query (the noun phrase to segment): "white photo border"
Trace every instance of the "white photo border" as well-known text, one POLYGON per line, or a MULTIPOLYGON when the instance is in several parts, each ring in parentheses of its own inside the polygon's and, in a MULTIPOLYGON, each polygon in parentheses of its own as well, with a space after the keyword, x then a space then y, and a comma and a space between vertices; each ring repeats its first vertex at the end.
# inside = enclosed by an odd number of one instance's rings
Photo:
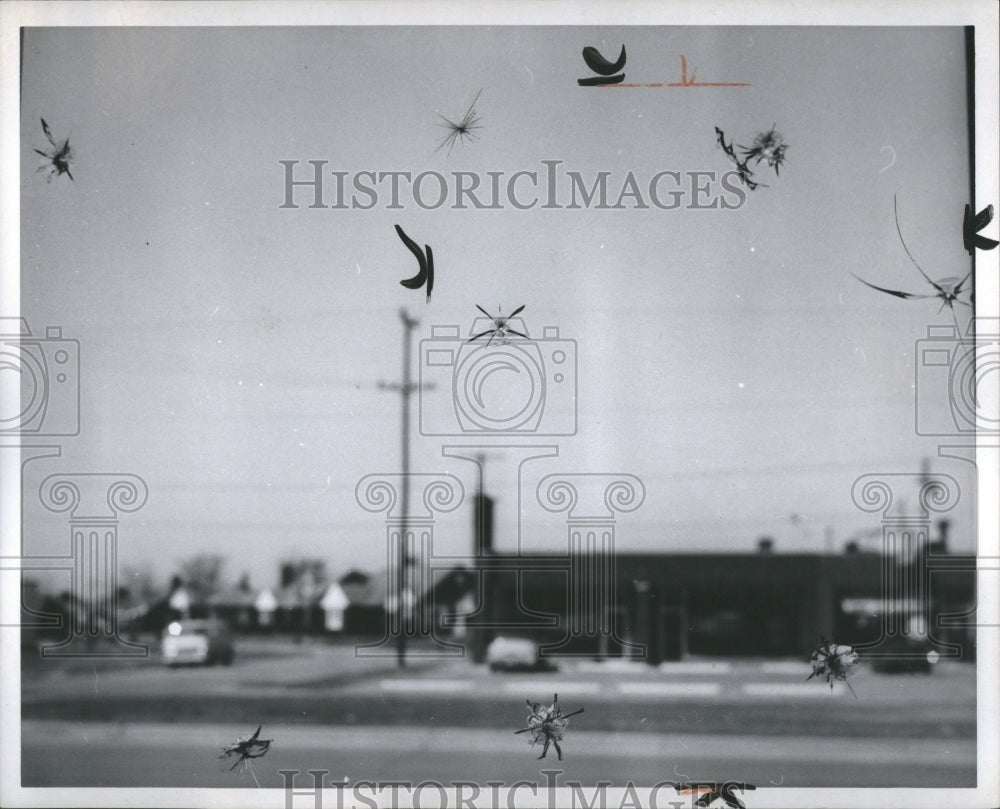
MULTIPOLYGON (((20 288, 19 27, 108 26, 515 25, 775 25, 855 26, 974 25, 976 33, 976 194, 980 207, 1000 199, 998 79, 998 6, 993 2, 841 2, 837 4, 785 2, 566 2, 359 2, 108 2, 5 2, 0 5, 0 152, 2 184, 0 191, 0 298, 5 316, 19 316, 20 288)), ((978 628, 978 688, 977 789, 759 789, 751 796, 753 809, 795 807, 994 807, 1000 804, 998 721, 1000 711, 1000 591, 996 576, 979 576, 979 620, 992 626, 978 628)), ((0 729, 0 787, 4 806, 211 806, 270 807, 285 804, 284 790, 21 788, 19 643, 16 630, 0 630, 0 652, 3 660, 0 729)), ((1000 557, 1000 538, 998 449, 978 441, 979 547, 983 556, 1000 557)), ((19 462, 3 457, 3 556, 16 555, 19 544, 19 462)), ((977 253, 978 316, 998 317, 1000 250, 977 253)), ((0 615, 18 614, 18 592, 8 587, 1 594, 0 615)), ((527 803, 519 792, 518 806, 548 806, 547 794, 527 803)), ((625 790, 608 789, 609 806, 617 806, 625 790)), ((557 806, 570 805, 569 789, 557 795, 557 806)), ((986 407, 997 413, 997 390, 986 407)), ((331 789, 328 805, 336 805, 331 789)))

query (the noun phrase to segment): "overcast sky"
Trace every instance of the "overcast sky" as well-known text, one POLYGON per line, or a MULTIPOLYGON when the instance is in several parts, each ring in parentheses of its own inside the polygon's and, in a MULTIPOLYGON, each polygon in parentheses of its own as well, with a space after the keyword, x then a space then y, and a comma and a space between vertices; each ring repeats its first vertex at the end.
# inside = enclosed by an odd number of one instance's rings
MULTIPOLYGON (((909 251, 932 277, 963 276, 971 269, 958 226, 969 193, 963 29, 959 28, 293 28, 28 29, 23 40, 21 309, 36 335, 52 324, 81 343, 81 434, 63 442, 62 457, 29 464, 24 481, 26 551, 66 552, 66 516, 45 513, 32 492, 53 471, 120 471, 138 474, 149 484, 149 503, 120 522, 121 565, 169 576, 181 559, 201 551, 223 554, 230 579, 247 570, 257 585, 272 584, 284 556, 323 557, 334 575, 384 564, 384 519, 358 507, 354 486, 367 474, 400 471, 400 398, 376 385, 401 378, 401 306, 421 321, 415 339, 430 338, 432 325, 472 326, 478 304, 494 312, 518 307, 533 338, 550 325, 575 344, 578 432, 571 436, 520 441, 558 446, 558 456, 525 464, 520 535, 525 551, 565 548, 563 518, 544 518, 533 497, 539 478, 557 472, 631 472, 646 486, 644 506, 617 519, 620 550, 752 550, 759 535, 774 536, 778 551, 821 550, 881 524, 851 503, 851 484, 866 472, 920 472, 922 460, 959 481, 963 499, 951 513, 954 548, 974 549, 972 467, 937 456, 938 441, 915 433, 914 397, 919 378, 914 347, 931 326, 953 323, 934 301, 904 301, 862 286, 852 272, 881 287, 927 292, 895 232, 893 197, 909 251), (779 177, 762 162, 754 175, 764 183, 738 210, 420 209, 407 196, 404 209, 309 209, 310 193, 296 191, 297 210, 284 209, 284 159, 306 178, 309 160, 328 160, 327 171, 492 172, 544 171, 544 159, 591 179, 605 170, 615 194, 631 170, 643 188, 658 171, 723 173, 733 167, 716 143, 714 126, 744 146, 774 124, 790 146, 779 177), (585 45, 611 59, 627 46, 626 83, 680 82, 682 54, 699 82, 748 82, 746 87, 579 87, 585 45), (394 233, 395 223, 435 253, 433 301, 397 282, 416 273, 416 262, 394 233), (38 118, 73 146, 72 181, 35 172, 44 140, 38 118), (480 88, 478 139, 442 149, 441 116, 460 118, 480 88)), ((485 484, 498 500, 498 549, 517 547, 516 452, 489 451, 485 484)), ((420 435, 414 401, 413 471, 454 473, 472 493, 474 465, 442 457, 442 445, 500 441, 420 435)), ((467 552, 472 513, 465 506, 435 526, 439 553, 467 552)), ((936 376, 928 386, 927 423, 948 423, 947 389, 936 376)))

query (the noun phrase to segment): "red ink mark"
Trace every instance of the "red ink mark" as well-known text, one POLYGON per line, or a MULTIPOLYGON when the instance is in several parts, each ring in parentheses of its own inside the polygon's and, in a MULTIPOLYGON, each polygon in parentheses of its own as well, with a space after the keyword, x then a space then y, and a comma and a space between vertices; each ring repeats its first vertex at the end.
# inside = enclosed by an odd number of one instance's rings
POLYGON ((744 87, 753 86, 749 83, 739 82, 702 82, 696 81, 696 69, 692 71, 691 76, 687 76, 687 65, 685 56, 681 54, 681 63, 682 69, 680 81, 666 84, 662 82, 640 83, 624 83, 624 74, 608 78, 594 77, 587 79, 579 79, 578 84, 582 86, 594 86, 606 88, 637 88, 688 87, 744 87))
POLYGON ((752 86, 748 83, 736 82, 698 82, 695 80, 696 72, 696 68, 692 73, 690 78, 688 78, 687 71, 687 65, 685 56, 681 55, 682 74, 680 82, 670 83, 666 86, 673 87, 727 87, 752 86))

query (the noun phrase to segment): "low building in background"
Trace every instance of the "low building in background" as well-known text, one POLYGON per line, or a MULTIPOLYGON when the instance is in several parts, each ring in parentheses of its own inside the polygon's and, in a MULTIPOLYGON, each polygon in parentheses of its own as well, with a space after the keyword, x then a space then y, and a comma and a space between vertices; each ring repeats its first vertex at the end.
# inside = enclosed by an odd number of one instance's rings
MULTIPOLYGON (((406 577, 405 609, 418 612, 416 626, 441 641, 469 644, 472 659, 483 663, 490 643, 499 636, 535 642, 544 656, 639 656, 653 664, 693 656, 806 657, 823 637, 877 652, 888 633, 888 648, 900 648, 899 637, 922 644, 944 658, 975 659, 976 560, 973 555, 948 553, 947 524, 942 521, 938 538, 917 549, 911 559, 889 558, 849 542, 842 553, 781 553, 770 540, 760 542, 756 553, 616 553, 611 559, 581 552, 577 556, 485 554, 479 569, 455 566, 420 571, 414 559, 406 577)), ((162 597, 139 601, 123 591, 119 600, 119 624, 126 635, 160 634, 171 621, 182 619, 224 620, 237 636, 269 633, 300 639, 306 635, 366 642, 384 638, 399 595, 390 591, 387 571, 350 570, 336 581, 327 579, 322 561, 283 562, 280 588, 253 587, 245 576, 236 586, 197 595, 176 575, 162 597)), ((25 644, 58 642, 74 619, 73 602, 67 592, 56 598, 27 581, 23 593, 25 623, 38 624, 49 615, 50 627, 29 626, 21 635, 25 644)))

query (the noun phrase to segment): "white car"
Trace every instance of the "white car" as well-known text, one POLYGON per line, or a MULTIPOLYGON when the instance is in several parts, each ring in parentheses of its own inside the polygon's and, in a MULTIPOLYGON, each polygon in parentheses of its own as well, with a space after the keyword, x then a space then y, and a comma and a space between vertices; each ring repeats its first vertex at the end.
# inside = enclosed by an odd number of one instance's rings
POLYGON ((487 648, 486 661, 491 669, 495 671, 538 671, 555 670, 555 665, 538 655, 538 643, 530 639, 521 637, 505 637, 501 636, 494 639, 487 648))
POLYGON ((168 625, 162 636, 161 650, 164 663, 171 666, 186 664, 204 664, 211 665, 217 662, 228 665, 232 662, 234 655, 234 647, 232 637, 225 622, 209 619, 176 621, 168 625))

